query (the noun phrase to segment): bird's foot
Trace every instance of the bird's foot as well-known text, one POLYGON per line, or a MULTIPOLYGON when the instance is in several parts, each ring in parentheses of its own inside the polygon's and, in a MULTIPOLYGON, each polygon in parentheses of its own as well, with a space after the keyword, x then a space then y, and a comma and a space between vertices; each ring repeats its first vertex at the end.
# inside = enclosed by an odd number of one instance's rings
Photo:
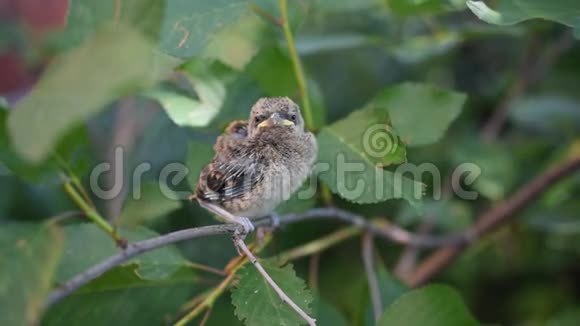
POLYGON ((245 238, 245 236, 254 231, 255 228, 249 218, 245 217, 236 216, 235 219, 235 223, 242 225, 243 229, 240 234, 237 235, 245 238))
MULTIPOLYGON (((241 230, 238 229, 233 235, 234 243, 236 243, 236 239, 240 239, 243 241, 248 234, 254 231, 255 228, 249 218, 245 217, 235 216, 234 219, 234 223, 241 225, 243 229, 241 230)), ((243 251, 236 245, 235 247, 239 255, 242 256, 244 255, 243 251)))
POLYGON ((277 212, 273 212, 270 214, 271 224, 271 229, 274 230, 280 227, 281 221, 280 216, 277 212))

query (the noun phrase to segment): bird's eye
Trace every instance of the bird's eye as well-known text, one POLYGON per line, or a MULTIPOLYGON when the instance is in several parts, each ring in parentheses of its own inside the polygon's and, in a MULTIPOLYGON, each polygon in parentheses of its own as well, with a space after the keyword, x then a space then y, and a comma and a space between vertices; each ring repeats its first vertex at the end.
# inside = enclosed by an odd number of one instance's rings
POLYGON ((255 117, 255 123, 260 123, 261 121, 261 117, 257 116, 259 117, 255 117))
POLYGON ((296 117, 297 118, 295 114, 292 114, 294 115, 290 115, 292 116, 290 117, 292 121, 296 121, 296 117))

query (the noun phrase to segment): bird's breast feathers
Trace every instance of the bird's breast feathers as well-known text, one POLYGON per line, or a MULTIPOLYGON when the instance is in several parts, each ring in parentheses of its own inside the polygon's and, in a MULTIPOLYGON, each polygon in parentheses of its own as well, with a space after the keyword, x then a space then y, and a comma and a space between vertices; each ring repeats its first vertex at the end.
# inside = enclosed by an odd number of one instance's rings
POLYGON ((198 198, 212 201, 220 205, 233 214, 248 217, 261 217, 269 214, 282 202, 288 199, 303 183, 310 173, 316 154, 316 144, 314 136, 309 133, 283 135, 279 134, 247 141, 236 145, 236 151, 223 147, 223 152, 216 156, 212 162, 202 174, 198 189, 198 198))

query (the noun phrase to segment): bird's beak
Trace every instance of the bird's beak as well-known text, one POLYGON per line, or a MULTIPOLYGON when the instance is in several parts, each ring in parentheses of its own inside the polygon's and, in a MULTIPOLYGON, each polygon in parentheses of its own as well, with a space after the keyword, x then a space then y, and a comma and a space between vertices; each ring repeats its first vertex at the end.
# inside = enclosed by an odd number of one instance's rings
POLYGON ((280 125, 281 126, 292 126, 296 125, 292 121, 282 118, 280 114, 278 113, 273 113, 269 118, 262 122, 258 125, 258 128, 269 127, 280 125))

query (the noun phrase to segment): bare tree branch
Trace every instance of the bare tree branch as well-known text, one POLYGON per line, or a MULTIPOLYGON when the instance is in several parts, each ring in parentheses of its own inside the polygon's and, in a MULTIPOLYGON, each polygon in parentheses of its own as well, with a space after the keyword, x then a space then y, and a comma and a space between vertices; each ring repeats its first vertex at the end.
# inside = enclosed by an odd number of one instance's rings
POLYGON ((369 287, 369 292, 374 313, 375 321, 379 320, 382 314, 382 306, 383 308, 377 277, 375 270, 374 263, 373 236, 368 232, 363 235, 362 240, 362 256, 369 287))
MULTIPOLYGON (((517 212, 535 199, 547 189, 554 184, 580 168, 580 157, 575 157, 566 162, 552 168, 548 170, 536 177, 531 181, 523 186, 512 196, 502 203, 481 215, 478 219, 474 226, 470 228, 472 235, 476 238, 483 236, 501 225, 511 222, 515 217, 517 212)), ((466 248, 469 243, 464 243, 441 248, 423 261, 405 280, 410 286, 415 287, 422 285, 446 267, 466 248)))
POLYGON ((533 84, 539 81, 550 69, 559 56, 573 45, 574 41, 574 37, 572 33, 566 32, 560 38, 550 45, 539 55, 538 41, 533 39, 524 54, 516 79, 512 84, 503 98, 499 103, 486 123, 482 128, 481 133, 482 139, 488 143, 496 139, 508 118, 509 108, 515 99, 521 95, 533 84))
POLYGON ((413 233, 406 230, 383 219, 379 219, 371 221, 355 213, 334 207, 327 207, 325 208, 315 208, 300 214, 290 214, 283 217, 282 221, 282 225, 298 222, 303 220, 318 219, 337 219, 350 224, 360 227, 376 236, 395 243, 429 248, 466 243, 474 239, 470 230, 453 234, 440 236, 422 235, 413 233))
POLYGON ((320 259, 322 252, 319 252, 314 254, 310 257, 309 266, 309 271, 308 275, 309 275, 308 279, 309 283, 309 288, 313 290, 317 290, 318 288, 318 275, 319 271, 320 259))
MULTIPOLYGON (((404 279, 406 275, 413 271, 418 261, 422 248, 414 245, 407 245, 402 251, 398 260, 393 270, 393 274, 400 279, 404 279)), ((432 231, 433 227, 433 222, 428 220, 422 222, 418 227, 416 231, 418 235, 423 235, 428 234, 432 231)))
MULTIPOLYGON (((93 266, 87 270, 75 276, 54 290, 49 296, 45 303, 46 307, 51 306, 104 273, 136 256, 149 251, 181 241, 211 236, 231 234, 242 231, 237 224, 221 224, 177 231, 146 240, 128 244, 126 248, 116 255, 112 256, 93 266)), ((419 246, 434 247, 449 244, 463 243, 471 238, 465 234, 460 234, 448 236, 435 237, 415 235, 394 225, 378 225, 372 223, 360 215, 334 207, 316 208, 301 214, 289 214, 280 218, 280 226, 315 219, 337 219, 362 228, 375 235, 397 243, 406 244, 410 243, 419 246)), ((252 222, 256 227, 265 226, 269 227, 274 226, 270 218, 262 218, 252 222)))
POLYGON ((232 224, 223 224, 221 225, 215 225, 177 231, 161 236, 133 243, 128 244, 127 247, 118 254, 110 257, 95 265, 83 272, 75 276, 51 292, 45 303, 47 307, 52 305, 69 295, 79 288, 85 285, 107 271, 125 262, 138 255, 170 244, 185 240, 223 234, 232 234, 238 227, 232 224))

